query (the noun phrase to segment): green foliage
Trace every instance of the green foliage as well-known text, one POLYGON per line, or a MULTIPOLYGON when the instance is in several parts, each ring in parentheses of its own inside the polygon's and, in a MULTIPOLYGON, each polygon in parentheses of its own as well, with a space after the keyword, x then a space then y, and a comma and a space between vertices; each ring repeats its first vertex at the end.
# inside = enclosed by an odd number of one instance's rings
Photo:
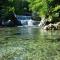
POLYGON ((32 12, 36 11, 36 13, 39 13, 39 16, 49 16, 47 17, 52 16, 53 18, 54 13, 56 17, 56 13, 59 13, 60 11, 59 12, 60 8, 60 1, 58 0, 59 1, 55 0, 29 0, 30 4, 29 5, 31 11, 32 9, 32 12), (55 13, 55 11, 56 11, 56 12, 55 13))
POLYGON ((5 19, 10 13, 14 13, 22 15, 26 13, 28 10, 28 2, 25 0, 0 0, 0 20, 1 18, 5 19))
POLYGON ((21 15, 28 11, 28 2, 24 0, 14 0, 13 5, 15 8, 15 10, 16 14, 20 14, 21 15))
POLYGON ((40 14, 38 15, 45 15, 48 10, 48 8, 47 1, 45 0, 32 0, 34 1, 30 2, 32 4, 29 5, 30 9, 30 10, 35 11, 36 11, 40 14))
POLYGON ((0 19, 1 19, 5 20, 9 13, 16 11, 15 10, 15 8, 11 5, 12 1, 12 0, 11 1, 7 0, 1 0, 0 3, 1 4, 0 7, 1 8, 0 11, 0 19))
POLYGON ((54 11, 60 10, 60 5, 57 5, 54 9, 54 11))
POLYGON ((37 15, 38 14, 39 18, 41 16, 47 17, 46 16, 48 17, 53 16, 51 17, 56 16, 57 16, 56 13, 59 13, 60 15, 60 1, 58 0, 0 0, 0 13, 1 11, 0 16, 5 16, 9 14, 7 13, 14 12, 19 15, 23 15, 30 11, 32 11, 32 15, 35 11, 37 15), (2 12, 3 12, 3 13, 2 14, 2 12))

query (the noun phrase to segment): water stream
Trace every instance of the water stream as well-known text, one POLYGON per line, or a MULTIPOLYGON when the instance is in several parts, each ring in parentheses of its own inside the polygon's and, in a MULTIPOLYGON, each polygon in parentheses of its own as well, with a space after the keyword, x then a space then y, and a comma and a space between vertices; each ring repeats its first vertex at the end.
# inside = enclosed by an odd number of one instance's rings
POLYGON ((59 30, 53 31, 48 31, 40 30, 40 28, 38 27, 33 26, 35 27, 19 27, 5 28, 0 28, 0 60, 59 60, 60 56, 60 31, 59 30))
POLYGON ((40 23, 38 27, 38 23, 36 27, 36 25, 33 25, 35 24, 33 23, 37 21, 34 21, 31 19, 31 16, 18 16, 17 18, 20 22, 21 20, 21 22, 23 26, 18 27, 4 28, 0 28, 0 60, 60 60, 60 31, 59 30, 51 31, 41 30, 40 27, 43 26, 44 26, 44 24, 43 19, 40 23), (26 25, 28 26, 25 26, 26 25))

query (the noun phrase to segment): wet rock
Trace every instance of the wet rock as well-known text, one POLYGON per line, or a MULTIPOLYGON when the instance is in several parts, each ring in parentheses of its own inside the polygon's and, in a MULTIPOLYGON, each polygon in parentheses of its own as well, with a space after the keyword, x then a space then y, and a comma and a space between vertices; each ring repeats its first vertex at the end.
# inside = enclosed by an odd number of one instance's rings
POLYGON ((8 27, 21 26, 22 25, 20 20, 19 22, 13 13, 9 14, 11 15, 8 15, 6 19, 1 19, 0 22, 0 26, 4 27, 8 27))
POLYGON ((47 24, 43 29, 45 30, 49 30, 49 28, 47 24))
POLYGON ((55 25, 50 23, 49 25, 44 26, 44 29, 47 30, 57 30, 56 26, 53 26, 55 25))
POLYGON ((14 22, 11 21, 11 20, 7 20, 9 21, 6 21, 5 26, 12 27, 14 26, 14 22))
POLYGON ((57 22, 57 29, 60 30, 60 22, 57 22))
POLYGON ((11 13, 10 18, 11 21, 9 22, 13 24, 13 26, 21 26, 22 25, 20 20, 19 22, 13 13, 12 15, 11 13))

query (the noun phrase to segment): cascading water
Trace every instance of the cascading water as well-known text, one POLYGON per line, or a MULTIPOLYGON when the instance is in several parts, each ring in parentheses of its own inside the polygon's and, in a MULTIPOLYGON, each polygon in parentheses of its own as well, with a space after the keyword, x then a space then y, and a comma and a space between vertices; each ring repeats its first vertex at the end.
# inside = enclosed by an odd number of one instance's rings
POLYGON ((31 19, 31 16, 20 16, 15 14, 15 15, 17 19, 17 20, 21 22, 22 26, 38 26, 38 25, 40 21, 36 21, 31 19))
POLYGON ((32 21, 31 16, 18 16, 17 14, 16 18, 17 16, 17 20, 21 21, 21 23, 24 27, 26 25, 29 26, 33 26, 33 19, 32 21))
POLYGON ((31 18, 28 22, 28 26, 33 26, 33 20, 31 18))
POLYGON ((36 25, 40 27, 44 27, 46 22, 46 21, 45 17, 40 17, 42 18, 41 21, 35 21, 31 19, 31 16, 20 16, 15 14, 15 16, 17 19, 17 20, 21 22, 22 26, 35 26, 36 25), (40 23, 39 24, 39 22, 40 22, 40 23))

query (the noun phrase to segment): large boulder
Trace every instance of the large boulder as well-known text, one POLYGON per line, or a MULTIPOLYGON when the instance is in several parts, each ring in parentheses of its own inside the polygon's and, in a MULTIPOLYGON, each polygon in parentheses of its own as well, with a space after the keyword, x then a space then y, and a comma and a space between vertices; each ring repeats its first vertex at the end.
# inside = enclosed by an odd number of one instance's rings
POLYGON ((44 29, 45 30, 49 30, 49 26, 48 25, 44 26, 43 30, 44 29))
POLYGON ((12 13, 10 14, 5 18, 7 19, 5 19, 0 22, 0 26, 4 26, 2 27, 6 26, 9 27, 20 26, 22 25, 20 20, 19 22, 13 13, 12 13))
POLYGON ((53 26, 55 25, 50 23, 49 25, 44 26, 44 30, 57 30, 56 26, 53 26))
POLYGON ((21 26, 22 25, 20 20, 19 22, 13 13, 11 14, 10 15, 10 19, 11 21, 9 22, 13 24, 13 26, 21 26))
POLYGON ((13 27, 14 26, 14 22, 13 22, 10 20, 9 20, 5 22, 5 26, 9 27, 13 27))
POLYGON ((57 24, 57 29, 60 30, 60 22, 55 23, 57 24))
POLYGON ((16 21, 8 20, 4 22, 4 26, 11 27, 17 26, 21 26, 22 25, 20 21, 16 21))

